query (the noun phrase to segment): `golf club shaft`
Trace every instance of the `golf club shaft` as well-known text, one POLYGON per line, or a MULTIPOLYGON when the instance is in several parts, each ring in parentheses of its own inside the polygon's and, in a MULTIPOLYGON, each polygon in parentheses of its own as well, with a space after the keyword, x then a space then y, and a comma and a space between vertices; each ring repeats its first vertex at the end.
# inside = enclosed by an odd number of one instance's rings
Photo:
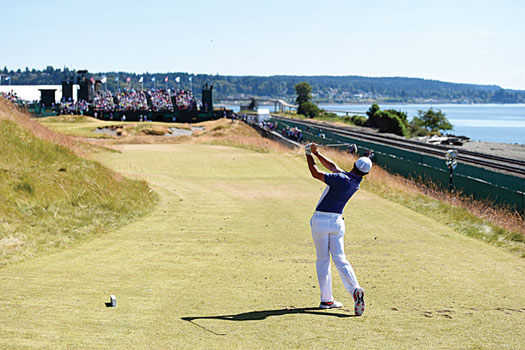
POLYGON ((341 144, 330 144, 320 145, 318 146, 331 147, 337 147, 344 146, 348 146, 351 144, 345 143, 341 144))

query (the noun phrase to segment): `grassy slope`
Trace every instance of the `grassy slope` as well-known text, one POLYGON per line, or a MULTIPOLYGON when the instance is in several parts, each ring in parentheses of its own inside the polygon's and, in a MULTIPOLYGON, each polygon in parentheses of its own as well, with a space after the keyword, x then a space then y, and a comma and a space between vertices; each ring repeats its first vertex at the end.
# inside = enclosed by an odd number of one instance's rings
POLYGON ((353 198, 345 213, 347 225, 347 253, 367 294, 367 311, 362 318, 351 317, 352 304, 334 269, 334 293, 349 309, 333 311, 314 310, 319 298, 315 273, 314 252, 307 222, 323 186, 309 177, 304 160, 290 154, 258 153, 238 148, 204 145, 119 145, 123 153, 99 154, 100 159, 111 168, 129 175, 146 177, 160 195, 160 204, 151 216, 73 249, 6 267, 0 276, 0 347, 27 348, 193 348, 197 349, 254 348, 376 348, 380 349, 461 348, 520 348, 525 342, 525 261, 498 248, 459 234, 448 227, 402 206, 362 190, 353 198), (119 299, 117 309, 104 308, 110 293, 119 299))
POLYGON ((80 157, 68 149, 46 139, 61 138, 35 124, 2 101, 0 121, 0 266, 48 251, 73 245, 78 242, 118 227, 149 211, 154 203, 154 196, 144 182, 128 180, 95 162, 80 157), (35 136, 34 132, 45 135, 44 139, 35 136))

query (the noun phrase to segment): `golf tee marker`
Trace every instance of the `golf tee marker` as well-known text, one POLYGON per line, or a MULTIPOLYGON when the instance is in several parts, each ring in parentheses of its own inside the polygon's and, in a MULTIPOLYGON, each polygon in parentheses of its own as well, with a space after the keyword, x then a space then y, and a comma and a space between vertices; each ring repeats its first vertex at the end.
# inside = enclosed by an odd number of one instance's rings
POLYGON ((110 295, 110 301, 107 303, 105 303, 106 307, 116 307, 117 305, 117 300, 115 295, 110 295))

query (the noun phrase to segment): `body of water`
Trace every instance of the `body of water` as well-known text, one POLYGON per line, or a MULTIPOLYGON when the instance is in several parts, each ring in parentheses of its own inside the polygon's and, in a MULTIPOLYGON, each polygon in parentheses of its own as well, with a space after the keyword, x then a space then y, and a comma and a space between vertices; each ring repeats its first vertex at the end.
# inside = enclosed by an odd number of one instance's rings
MULTIPOLYGON (((450 133, 467 136, 476 141, 495 142, 512 143, 525 144, 525 104, 416 104, 380 104, 380 109, 393 109, 402 111, 408 114, 409 120, 416 116, 419 110, 428 110, 429 108, 440 109, 446 116, 454 128, 450 133)), ((320 107, 325 109, 346 110, 362 112, 366 112, 370 107, 370 105, 346 104, 335 104, 331 105, 321 105, 320 107)))
MULTIPOLYGON (((428 110, 429 108, 440 109, 446 116, 455 129, 447 132, 457 135, 466 136, 476 141, 525 144, 525 104, 379 104, 381 109, 394 109, 406 112, 410 120, 417 115, 418 110, 428 110)), ((321 104, 320 107, 327 110, 345 110, 359 112, 365 112, 370 108, 371 104, 321 104)), ((259 108, 267 108, 274 111, 274 104, 266 106, 262 105, 259 108)), ((239 106, 226 106, 236 111, 239 111, 239 106)))

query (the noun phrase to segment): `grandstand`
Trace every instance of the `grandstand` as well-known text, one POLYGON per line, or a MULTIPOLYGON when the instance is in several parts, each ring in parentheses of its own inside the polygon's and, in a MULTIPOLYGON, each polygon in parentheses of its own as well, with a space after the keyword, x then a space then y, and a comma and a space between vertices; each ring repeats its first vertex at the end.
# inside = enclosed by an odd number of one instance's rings
POLYGON ((180 121, 185 122, 202 121, 211 119, 222 116, 217 113, 214 116, 213 105, 211 94, 212 86, 208 87, 207 84, 203 89, 203 102, 199 105, 196 101, 191 90, 185 90, 181 89, 171 90, 154 89, 148 90, 128 90, 120 91, 114 94, 108 91, 101 91, 95 93, 93 102, 89 105, 89 109, 86 114, 94 116, 100 119, 109 120, 116 120, 139 121, 146 120, 175 122, 180 121), (211 92, 206 95, 206 91, 211 92))
POLYGON ((202 87, 202 102, 198 103, 191 90, 178 89, 122 90, 115 92, 100 89, 99 85, 91 83, 85 79, 80 79, 77 86, 68 81, 64 81, 62 86, 33 86, 20 88, 16 86, 7 86, 12 89, 2 92, 2 97, 24 106, 29 112, 38 117, 66 114, 77 114, 88 115, 105 120, 148 121, 183 122, 197 122, 224 117, 225 111, 214 111, 212 94, 213 86, 206 85, 202 87), (56 91, 62 94, 62 98, 57 102, 55 92, 56 91), (41 95, 38 100, 37 95, 41 95))

